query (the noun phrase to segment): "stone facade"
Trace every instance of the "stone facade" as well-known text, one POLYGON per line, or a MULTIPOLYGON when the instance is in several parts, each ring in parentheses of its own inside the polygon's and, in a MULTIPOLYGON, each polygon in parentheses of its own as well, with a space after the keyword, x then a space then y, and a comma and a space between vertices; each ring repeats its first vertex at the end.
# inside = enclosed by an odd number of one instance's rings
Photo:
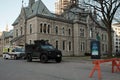
POLYGON ((112 25, 112 27, 114 31, 114 41, 113 52, 115 53, 120 52, 120 23, 116 23, 112 25))
POLYGON ((3 31, 0 37, 0 55, 2 55, 3 51, 4 48, 8 48, 13 45, 12 44, 11 42, 13 38, 13 30, 9 30, 11 31, 3 31))
POLYGON ((91 40, 96 40, 98 35, 100 37, 101 53, 106 52, 107 50, 107 43, 108 39, 106 29, 97 25, 90 19, 89 14, 90 12, 82 8, 78 8, 76 5, 71 7, 65 11, 60 15, 59 16, 50 12, 41 0, 31 2, 31 0, 29 0, 29 5, 32 5, 27 7, 22 7, 20 15, 18 17, 13 24, 14 28, 14 38, 13 43, 17 45, 21 45, 25 46, 25 43, 32 44, 34 44, 34 40, 40 40, 42 39, 47 40, 57 48, 61 50, 64 56, 83 56, 85 52, 86 53, 90 53, 90 44, 91 40))

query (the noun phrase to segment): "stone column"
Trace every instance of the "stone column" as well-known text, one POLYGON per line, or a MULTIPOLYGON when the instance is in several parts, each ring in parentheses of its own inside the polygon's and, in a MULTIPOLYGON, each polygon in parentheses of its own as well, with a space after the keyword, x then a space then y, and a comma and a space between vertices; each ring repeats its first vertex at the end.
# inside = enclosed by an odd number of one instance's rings
POLYGON ((79 48, 80 44, 79 46, 79 21, 75 20, 73 26, 73 47, 74 51, 73 49, 74 56, 79 56, 80 55, 79 48))

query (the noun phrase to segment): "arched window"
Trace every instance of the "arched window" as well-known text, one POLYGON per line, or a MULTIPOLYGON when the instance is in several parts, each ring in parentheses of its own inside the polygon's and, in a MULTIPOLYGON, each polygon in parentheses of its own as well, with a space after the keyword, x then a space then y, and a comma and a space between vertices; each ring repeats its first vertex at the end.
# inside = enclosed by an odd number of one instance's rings
POLYGON ((40 31, 42 34, 42 26, 43 26, 41 22, 40 27, 40 31))
POLYGON ((58 41, 56 41, 56 49, 58 49, 58 41))
POLYGON ((104 35, 102 33, 102 40, 104 40, 104 35))
POLYGON ((32 32, 32 24, 30 24, 30 35, 32 32))
POLYGON ((63 50, 65 50, 65 41, 63 41, 63 50))
POLYGON ((63 26, 62 31, 63 36, 65 34, 65 30, 63 26))
POLYGON ((80 47, 81 47, 80 50, 83 51, 85 50, 85 43, 83 42, 81 42, 80 47))
POLYGON ((69 37, 71 34, 71 29, 69 29, 68 31, 69 37))
POLYGON ((71 49, 71 42, 69 42, 69 52, 71 49))
POLYGON ((105 41, 107 41, 107 35, 105 33, 105 41))
POLYGON ((84 37, 84 29, 80 29, 80 36, 83 37, 84 37))
POLYGON ((55 33, 58 34, 58 26, 56 26, 55 29, 55 33))
POLYGON ((45 23, 44 25, 44 30, 43 28, 44 33, 46 33, 46 29, 47 25, 45 23))
POLYGON ((47 31, 49 35, 50 32, 50 25, 48 25, 48 30, 47 31))

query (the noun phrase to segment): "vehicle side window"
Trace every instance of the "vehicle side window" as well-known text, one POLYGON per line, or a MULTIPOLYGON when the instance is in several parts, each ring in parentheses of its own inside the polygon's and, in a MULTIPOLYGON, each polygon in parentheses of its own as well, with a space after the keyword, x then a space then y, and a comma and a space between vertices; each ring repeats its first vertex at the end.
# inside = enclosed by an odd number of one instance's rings
POLYGON ((15 49, 13 49, 12 52, 15 52, 15 49))

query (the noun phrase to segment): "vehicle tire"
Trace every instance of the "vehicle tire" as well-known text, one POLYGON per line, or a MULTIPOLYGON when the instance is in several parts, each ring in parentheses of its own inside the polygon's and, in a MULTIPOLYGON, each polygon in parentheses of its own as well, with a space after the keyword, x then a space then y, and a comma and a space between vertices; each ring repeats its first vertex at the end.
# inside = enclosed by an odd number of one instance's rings
POLYGON ((4 59, 8 59, 5 54, 4 59))
POLYGON ((60 58, 56 58, 55 61, 58 63, 60 63, 62 60, 61 56, 60 58))
POLYGON ((14 55, 14 60, 17 60, 17 55, 14 55))
POLYGON ((6 55, 5 54, 3 58, 6 59, 6 55))
POLYGON ((40 60, 42 63, 46 63, 48 60, 48 59, 47 55, 41 55, 40 60))
POLYGON ((27 62, 32 62, 32 58, 31 54, 28 54, 27 57, 27 62))

